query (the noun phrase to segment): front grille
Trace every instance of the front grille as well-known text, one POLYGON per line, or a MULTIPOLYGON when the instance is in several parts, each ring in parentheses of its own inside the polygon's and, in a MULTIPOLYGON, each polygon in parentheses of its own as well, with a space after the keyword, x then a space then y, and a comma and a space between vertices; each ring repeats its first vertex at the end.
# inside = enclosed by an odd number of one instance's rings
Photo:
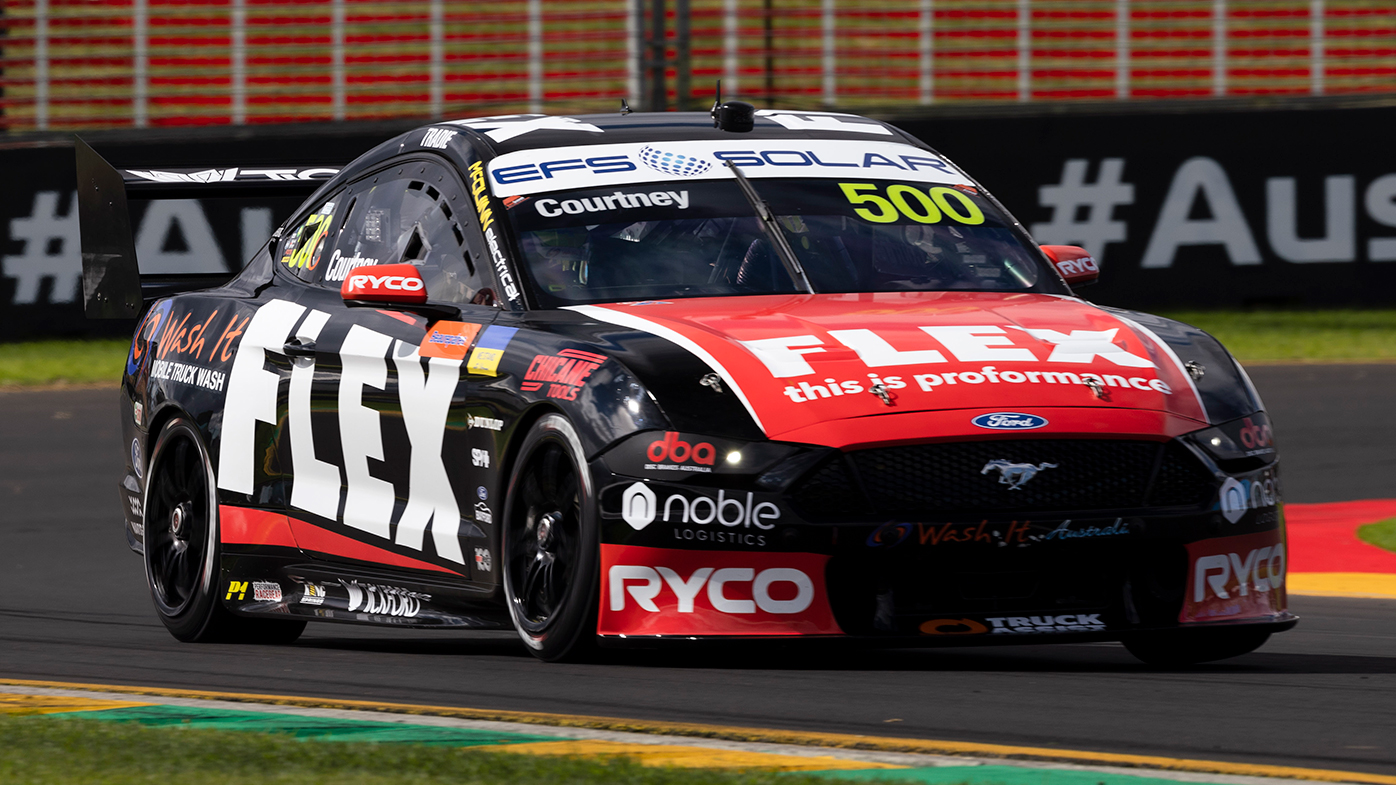
POLYGON ((835 456, 794 485, 790 502, 806 520, 822 521, 895 516, 919 517, 927 514, 1049 512, 1140 509, 1155 506, 1194 506, 1207 500, 1214 489, 1211 475, 1189 451, 1175 443, 1104 440, 1018 440, 929 444, 861 450, 835 456), (1022 470, 1033 475, 1013 488, 1011 483, 1022 470), (1015 465, 1001 471, 990 466, 995 460, 1015 465))

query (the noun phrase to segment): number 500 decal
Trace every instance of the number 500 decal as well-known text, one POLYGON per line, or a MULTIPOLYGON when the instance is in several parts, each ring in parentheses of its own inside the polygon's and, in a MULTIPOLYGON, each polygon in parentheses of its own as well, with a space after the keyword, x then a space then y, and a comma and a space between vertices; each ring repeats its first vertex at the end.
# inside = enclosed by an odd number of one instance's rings
POLYGON ((855 214, 870 222, 893 223, 903 216, 921 224, 936 224, 946 217, 965 225, 980 225, 986 220, 983 211, 965 194, 950 187, 932 187, 927 192, 911 185, 899 184, 887 186, 884 196, 877 193, 878 185, 871 183, 838 183, 850 204, 870 206, 854 208, 855 214), (874 193, 860 193, 864 191, 874 191, 874 193))

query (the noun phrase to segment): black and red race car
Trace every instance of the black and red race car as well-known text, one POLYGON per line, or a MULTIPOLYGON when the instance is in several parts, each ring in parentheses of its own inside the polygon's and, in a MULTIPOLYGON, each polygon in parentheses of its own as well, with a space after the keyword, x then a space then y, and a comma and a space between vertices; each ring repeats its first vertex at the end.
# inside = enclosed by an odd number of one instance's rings
POLYGON ((1285 538, 1271 426, 1247 374, 1213 338, 1183 323, 1086 303, 1071 290, 1099 274, 1083 249, 1038 245, 978 182, 937 152, 892 126, 852 115, 764 110, 731 101, 707 113, 495 117, 438 123, 392 138, 342 169, 116 170, 79 143, 80 206, 89 315, 141 315, 120 389, 128 468, 121 487, 128 540, 143 556, 156 612, 177 639, 289 641, 316 620, 409 627, 514 628, 535 655, 551 661, 624 640, 852 636, 915 645, 1119 640, 1144 661, 1186 663, 1244 654, 1295 623, 1285 600, 1285 538), (224 282, 139 275, 125 199, 292 186, 316 190, 244 269, 224 282))

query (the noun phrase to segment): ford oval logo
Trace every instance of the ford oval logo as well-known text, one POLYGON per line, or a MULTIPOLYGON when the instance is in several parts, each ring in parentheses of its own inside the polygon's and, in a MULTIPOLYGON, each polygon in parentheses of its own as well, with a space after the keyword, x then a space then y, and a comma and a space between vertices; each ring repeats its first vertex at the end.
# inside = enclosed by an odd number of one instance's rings
POLYGON ((973 424, 981 428, 997 430, 1028 430, 1041 428, 1048 425, 1048 420, 1040 416, 1030 414, 1007 412, 998 412, 981 415, 972 419, 973 424))

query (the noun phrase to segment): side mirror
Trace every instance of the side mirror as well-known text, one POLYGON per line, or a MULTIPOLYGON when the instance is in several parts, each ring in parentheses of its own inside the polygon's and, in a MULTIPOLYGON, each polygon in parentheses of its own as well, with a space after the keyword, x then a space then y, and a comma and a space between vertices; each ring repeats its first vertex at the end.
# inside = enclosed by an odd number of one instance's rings
POLYGON ((410 264, 389 264, 385 265, 368 265, 352 270, 342 283, 340 295, 348 303, 381 303, 419 305, 426 303, 427 295, 425 284, 417 268, 410 264))
POLYGON ((1073 246, 1042 245, 1041 249, 1054 264, 1069 286, 1077 287, 1096 282, 1099 277, 1100 269, 1098 264, 1085 249, 1073 246))

